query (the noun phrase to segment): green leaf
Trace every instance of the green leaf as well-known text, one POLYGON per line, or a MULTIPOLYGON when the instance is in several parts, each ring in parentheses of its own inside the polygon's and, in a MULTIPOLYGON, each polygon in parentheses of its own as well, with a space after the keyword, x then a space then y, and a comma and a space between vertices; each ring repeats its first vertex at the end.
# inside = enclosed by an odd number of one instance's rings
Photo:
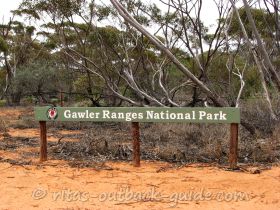
POLYGON ((8 50, 8 46, 6 42, 3 38, 3 37, 0 36, 0 52, 7 52, 8 50))

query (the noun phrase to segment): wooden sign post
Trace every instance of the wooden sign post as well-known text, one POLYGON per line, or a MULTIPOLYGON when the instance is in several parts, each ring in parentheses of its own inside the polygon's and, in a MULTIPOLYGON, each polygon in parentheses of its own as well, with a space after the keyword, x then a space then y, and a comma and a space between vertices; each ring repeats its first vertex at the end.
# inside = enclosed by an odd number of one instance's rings
POLYGON ((137 122, 132 122, 132 129, 133 145, 133 163, 135 167, 140 167, 140 136, 139 123, 137 122))
POLYGON ((230 143, 229 160, 229 164, 231 169, 237 169, 238 155, 238 129, 239 125, 236 123, 232 123, 230 126, 230 143))
POLYGON ((140 166, 140 140, 139 123, 143 122, 166 123, 211 123, 230 124, 230 140, 229 163, 229 167, 232 169, 236 169, 238 160, 238 128, 240 121, 240 110, 237 108, 228 107, 220 108, 203 108, 197 107, 193 108, 183 107, 180 108, 152 107, 88 107, 88 108, 82 107, 35 107, 35 119, 40 122, 40 133, 41 138, 40 143, 40 161, 47 161, 47 140, 46 121, 84 121, 107 122, 132 122, 133 154, 133 164, 136 168, 140 166))
POLYGON ((39 122, 40 126, 40 161, 42 162, 47 160, 47 136, 46 121, 41 121, 39 122))

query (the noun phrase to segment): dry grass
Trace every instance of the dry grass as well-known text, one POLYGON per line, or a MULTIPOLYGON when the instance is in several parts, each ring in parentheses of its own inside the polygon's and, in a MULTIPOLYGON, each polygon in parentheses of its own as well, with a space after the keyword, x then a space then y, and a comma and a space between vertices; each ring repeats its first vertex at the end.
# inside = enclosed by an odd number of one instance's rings
POLYGON ((7 132, 7 124, 5 120, 1 119, 0 120, 0 132, 4 132, 3 133, 7 132))

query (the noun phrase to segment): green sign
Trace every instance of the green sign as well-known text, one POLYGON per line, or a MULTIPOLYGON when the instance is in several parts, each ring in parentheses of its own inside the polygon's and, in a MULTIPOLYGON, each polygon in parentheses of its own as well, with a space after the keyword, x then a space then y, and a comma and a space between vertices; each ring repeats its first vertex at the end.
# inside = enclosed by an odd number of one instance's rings
POLYGON ((237 108, 225 107, 227 108, 202 108, 198 107, 194 108, 183 107, 179 108, 147 107, 93 107, 35 107, 35 119, 38 121, 84 121, 107 122, 182 122, 203 123, 240 123, 240 110, 237 108))

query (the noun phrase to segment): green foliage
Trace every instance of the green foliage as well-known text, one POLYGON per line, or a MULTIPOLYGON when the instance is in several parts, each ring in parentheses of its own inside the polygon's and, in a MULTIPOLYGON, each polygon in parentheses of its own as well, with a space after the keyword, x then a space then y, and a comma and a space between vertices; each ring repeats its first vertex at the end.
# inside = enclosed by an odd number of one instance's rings
POLYGON ((14 33, 20 34, 24 33, 24 30, 25 28, 23 23, 18 21, 14 21, 12 22, 11 23, 12 29, 16 32, 14 33))
POLYGON ((0 52, 7 52, 8 50, 8 46, 6 41, 0 36, 0 52))
POLYGON ((97 45, 99 42, 101 38, 103 42, 107 44, 107 46, 117 46, 121 39, 121 30, 120 32, 117 28, 110 26, 106 26, 108 27, 103 27, 97 28, 91 33, 89 37, 89 41, 93 44, 97 45))
POLYGON ((109 16, 112 12, 111 8, 106 6, 97 6, 97 10, 96 13, 97 11, 98 21, 99 21, 103 20, 109 17, 109 16))
POLYGON ((59 72, 52 64, 42 61, 37 61, 39 62, 28 64, 30 65, 23 66, 18 69, 16 76, 13 81, 11 90, 10 90, 13 95, 21 95, 23 96, 34 95, 46 92, 53 91, 57 90, 60 85, 60 81, 61 79, 59 76, 59 72))
MULTIPOLYGON (((213 83, 215 91, 222 95, 227 95, 227 90, 231 90, 232 97, 237 97, 240 87, 240 81, 239 77, 228 71, 226 65, 229 55, 225 54, 223 55, 219 55, 214 58, 212 62, 209 71, 209 75, 208 73, 209 78, 213 83), (231 81, 230 82, 231 86, 229 88, 229 77, 231 81)), ((254 96, 258 94, 262 89, 261 82, 259 77, 259 73, 254 65, 248 65, 244 72, 244 76, 245 86, 242 96, 244 98, 249 98, 254 96)), ((242 71, 244 67, 245 61, 243 57, 239 56, 235 58, 236 66, 242 71)), ((237 70, 236 68, 232 69, 236 72, 237 70)))
MULTIPOLYGON (((143 100, 128 84, 125 71, 131 72, 138 87, 142 90, 155 97, 165 95, 158 83, 160 67, 164 70, 163 83, 169 91, 187 81, 187 77, 152 44, 149 39, 127 24, 120 24, 116 21, 110 25, 100 24, 104 19, 106 24, 116 17, 115 10, 105 4, 98 5, 100 1, 74 0, 24 0, 19 10, 12 11, 14 14, 42 20, 46 14, 50 16, 52 21, 42 25, 43 30, 38 32, 34 26, 27 26, 22 22, 12 20, 8 38, 3 39, 0 35, 0 51, 9 53, 8 58, 11 66, 17 66, 16 76, 12 82, 10 93, 21 96, 40 92, 55 92, 61 87, 67 87, 72 91, 82 94, 74 99, 82 101, 86 98, 99 99, 101 104, 108 104, 103 101, 113 101, 115 96, 107 87, 104 81, 94 74, 89 73, 88 69, 96 71, 110 82, 115 90, 138 102, 143 100), (36 32, 44 39, 33 39, 36 32)), ((225 50, 225 43, 221 41, 224 37, 224 31, 220 31, 220 40, 217 40, 217 34, 211 34, 209 30, 199 18, 193 18, 187 14, 182 15, 173 8, 169 13, 164 13, 156 4, 148 5, 144 0, 119 0, 140 24, 151 27, 155 24, 165 30, 168 29, 166 36, 156 36, 163 43, 172 46, 171 52, 175 55, 184 66, 188 67, 193 74, 204 82, 206 81, 209 88, 223 97, 235 98, 238 93, 240 86, 239 78, 227 71, 226 64, 231 54, 225 50), (189 48, 193 50, 194 54, 198 54, 201 50, 196 48, 201 45, 208 45, 213 42, 213 49, 216 39, 218 51, 212 50, 196 55, 206 72, 203 72, 197 64, 193 56, 188 55, 189 48), (186 34, 182 33, 186 28, 186 34), (173 45, 176 40, 180 40, 173 45), (216 56, 211 57, 211 53, 216 56)), ((242 97, 251 97, 261 91, 261 85, 258 73, 250 57, 246 58, 242 57, 243 45, 236 51, 236 67, 242 69, 246 62, 250 63, 244 74, 246 86, 242 97)), ((269 15, 264 10, 252 9, 252 13, 262 37, 267 47, 275 46, 266 44, 272 41, 269 27, 273 22, 274 17, 269 15)), ((237 42, 242 34, 235 14, 229 29, 230 43, 237 42)), ((187 100, 194 94, 193 85, 180 88, 180 96, 183 100, 187 100)), ((244 9, 239 9, 241 17, 250 37, 253 38, 251 28, 244 9)), ((6 74, 0 74, 0 86, 4 87, 6 74)), ((0 29, 4 31, 9 27, 3 24, 0 29)), ((279 61, 274 57, 276 66, 280 66, 279 61)), ((206 97, 201 94, 198 98, 206 97)), ((224 23, 225 19, 219 19, 224 23)), ((223 26, 218 30, 224 30, 223 26)), ((163 96, 160 100, 165 100, 163 96)))
POLYGON ((75 14, 82 12, 82 7, 86 4, 86 0, 24 0, 21 5, 21 8, 24 8, 19 11, 16 12, 19 14, 25 14, 36 18, 36 19, 40 18, 39 13, 45 12, 55 14, 58 16, 62 16, 69 17, 75 14))
MULTIPOLYGON (((262 36, 264 38, 269 37, 271 33, 270 30, 274 30, 273 27, 269 27, 274 24, 274 17, 269 14, 264 10, 251 8, 251 12, 257 28, 259 32, 262 36)), ((253 35, 252 28, 247 17, 247 16, 246 12, 244 8, 242 8, 238 10, 240 15, 240 17, 244 25, 250 39, 252 39, 253 35)), ((229 35, 236 35, 243 36, 237 16, 234 13, 233 18, 229 30, 229 35)))
POLYGON ((0 107, 4 107, 7 103, 7 101, 5 100, 0 100, 0 107))
POLYGON ((46 41, 44 45, 46 48, 53 50, 57 48, 57 42, 56 42, 53 40, 50 39, 46 41))
POLYGON ((5 70, 0 68, 0 89, 3 90, 6 82, 6 71, 5 70))
POLYGON ((261 80, 260 80, 258 71, 256 67, 255 66, 251 66, 246 72, 244 80, 246 81, 246 87, 244 90, 243 97, 244 99, 251 98, 261 93, 262 89, 261 80))
POLYGON ((36 29, 34 26, 27 26, 26 29, 27 34, 32 35, 33 35, 33 34, 36 29))
MULTIPOLYGON (((85 84, 88 84, 88 77, 85 75, 83 75, 79 77, 74 81, 73 85, 75 92, 80 93, 84 93, 85 95, 81 94, 82 95, 77 95, 76 99, 80 101, 84 100, 86 94, 88 91, 88 85, 85 84)), ((94 77, 92 77, 92 85, 91 83, 92 88, 91 92, 93 93, 93 97, 102 93, 103 92, 105 87, 106 87, 104 82, 101 81, 94 77)))
POLYGON ((33 96, 28 96, 24 99, 24 103, 25 102, 28 104, 34 104, 36 102, 36 98, 33 96))
POLYGON ((14 10, 11 12, 15 15, 21 16, 26 15, 30 16, 36 19, 40 19, 40 17, 38 13, 34 10, 30 9, 22 9, 20 10, 14 10))

